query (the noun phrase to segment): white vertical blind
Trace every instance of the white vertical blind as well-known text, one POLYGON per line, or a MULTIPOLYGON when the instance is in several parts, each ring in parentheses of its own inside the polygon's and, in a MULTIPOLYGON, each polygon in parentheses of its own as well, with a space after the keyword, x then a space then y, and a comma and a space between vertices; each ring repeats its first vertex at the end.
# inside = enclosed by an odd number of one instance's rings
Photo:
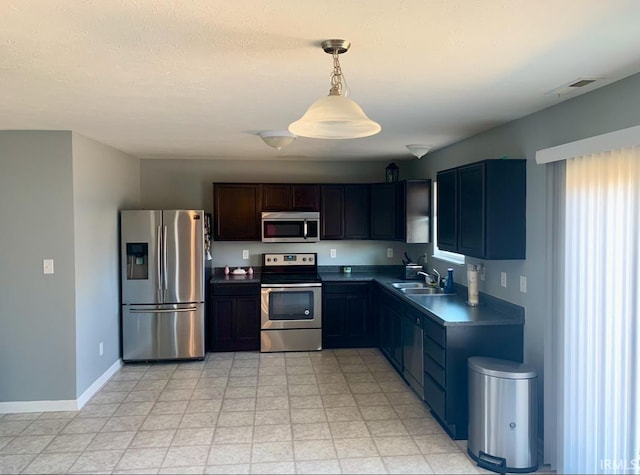
POLYGON ((561 410, 562 423, 560 470, 565 473, 640 473, 640 296, 640 146, 568 159, 566 163, 564 305, 561 410))

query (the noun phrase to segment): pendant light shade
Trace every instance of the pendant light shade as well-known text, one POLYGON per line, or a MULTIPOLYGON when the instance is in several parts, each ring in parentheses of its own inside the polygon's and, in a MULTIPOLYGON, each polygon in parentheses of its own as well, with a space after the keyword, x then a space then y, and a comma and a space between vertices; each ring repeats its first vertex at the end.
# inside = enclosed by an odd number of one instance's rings
POLYGON ((299 120, 290 124, 289 131, 295 135, 312 138, 329 139, 345 139, 367 137, 380 132, 381 126, 367 117, 359 105, 354 101, 343 95, 343 89, 347 89, 339 62, 338 55, 347 52, 350 46, 350 42, 343 40, 325 40, 321 46, 326 53, 332 54, 334 62, 334 67, 331 77, 331 87, 328 96, 322 98, 313 103, 299 120))
POLYGON ((289 131, 296 135, 306 137, 326 139, 343 139, 367 137, 380 132, 381 126, 367 117, 361 108, 356 102, 341 95, 329 95, 318 100, 311 105, 301 119, 290 124, 289 131))

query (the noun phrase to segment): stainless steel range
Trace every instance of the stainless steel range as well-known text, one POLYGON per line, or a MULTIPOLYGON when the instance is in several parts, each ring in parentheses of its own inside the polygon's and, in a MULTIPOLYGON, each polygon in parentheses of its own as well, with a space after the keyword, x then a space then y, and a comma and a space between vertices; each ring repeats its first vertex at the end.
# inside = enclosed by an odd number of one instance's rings
POLYGON ((302 351, 314 351, 322 349, 322 286, 317 269, 317 253, 307 253, 285 254, 279 253, 264 253, 262 260, 261 293, 261 352, 302 351))

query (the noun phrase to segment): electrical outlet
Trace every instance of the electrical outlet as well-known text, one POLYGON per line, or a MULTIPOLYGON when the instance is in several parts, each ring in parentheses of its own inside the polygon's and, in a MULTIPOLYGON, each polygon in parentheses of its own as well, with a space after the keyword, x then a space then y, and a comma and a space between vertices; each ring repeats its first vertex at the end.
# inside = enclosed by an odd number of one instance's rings
POLYGON ((501 272, 501 286, 506 288, 507 286, 507 273, 505 272, 501 272))
POLYGON ((54 274, 54 260, 52 259, 44 259, 43 262, 43 274, 54 274))
POLYGON ((393 256, 393 248, 387 248, 387 258, 392 258, 393 256))
POLYGON ((242 259, 246 260, 249 259, 249 250, 243 250, 242 253, 242 259))
POLYGON ((480 280, 483 281, 485 280, 485 268, 484 264, 480 264, 479 267, 479 272, 480 280))
POLYGON ((336 258, 336 249, 330 249, 330 257, 332 258, 336 258))
POLYGON ((526 276, 520 276, 520 292, 525 293, 527 292, 527 289, 526 276))
POLYGON ((99 345, 99 356, 102 356, 103 354, 104 347, 103 346, 103 342, 100 342, 99 345))

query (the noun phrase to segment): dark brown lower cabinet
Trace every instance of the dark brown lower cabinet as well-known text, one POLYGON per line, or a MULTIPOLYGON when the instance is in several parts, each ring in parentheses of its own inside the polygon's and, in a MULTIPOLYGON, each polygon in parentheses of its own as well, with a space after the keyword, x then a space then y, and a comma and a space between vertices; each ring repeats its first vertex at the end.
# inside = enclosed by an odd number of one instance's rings
POLYGON ((521 324, 468 326, 462 325, 440 326, 429 320, 425 326, 423 338, 424 358, 424 400, 431 408, 434 415, 453 439, 466 439, 468 434, 468 374, 467 361, 470 356, 484 356, 522 362, 523 327, 521 324))
POLYGON ((323 348, 339 348, 372 347, 377 345, 376 328, 376 322, 371 307, 370 291, 372 284, 368 282, 352 283, 323 283, 323 321, 322 326, 323 348))
POLYGON ((260 349, 260 289, 259 284, 214 284, 210 286, 211 297, 210 302, 207 342, 207 351, 255 351, 260 349))
POLYGON ((415 319, 417 311, 422 313, 424 382, 424 400, 434 416, 453 439, 466 439, 468 430, 468 375, 467 362, 469 357, 476 356, 491 357, 521 362, 523 357, 523 324, 507 323, 485 324, 481 325, 465 324, 446 325, 438 318, 425 309, 418 309, 379 285, 377 289, 377 306, 379 326, 379 347, 400 375, 404 373, 402 324, 403 316, 409 315, 415 319))

